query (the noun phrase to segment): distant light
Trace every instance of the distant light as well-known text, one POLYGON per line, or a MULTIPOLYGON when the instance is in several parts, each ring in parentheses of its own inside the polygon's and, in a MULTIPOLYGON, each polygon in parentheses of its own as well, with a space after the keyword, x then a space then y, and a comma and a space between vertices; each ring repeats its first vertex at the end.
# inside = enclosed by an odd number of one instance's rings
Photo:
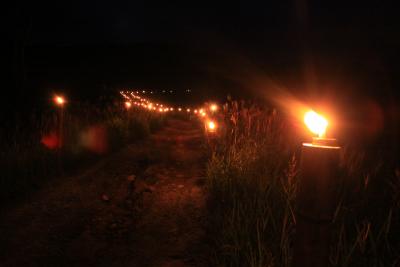
POLYGON ((182 110, 182 108, 179 107, 178 110, 180 113, 182 110))
POLYGON ((131 102, 127 101, 125 103, 125 107, 128 109, 130 109, 132 105, 131 102))
POLYGON ((216 129, 216 123, 213 121, 208 121, 207 126, 209 132, 214 132, 216 129))
POLYGON ((190 112, 190 109, 189 108, 185 111, 190 112))
POLYGON ((66 103, 65 98, 61 96, 55 96, 54 99, 54 101, 57 105, 62 106, 66 103))
POLYGON ((217 111, 218 107, 216 104, 212 104, 210 107, 210 110, 213 112, 217 111))

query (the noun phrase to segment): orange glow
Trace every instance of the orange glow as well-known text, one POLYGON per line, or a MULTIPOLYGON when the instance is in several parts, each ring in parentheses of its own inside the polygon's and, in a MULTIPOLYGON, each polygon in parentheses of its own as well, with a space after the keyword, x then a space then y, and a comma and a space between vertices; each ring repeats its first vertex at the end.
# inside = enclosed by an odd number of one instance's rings
POLYGON ((178 108, 179 113, 181 110, 182 112, 182 108, 178 108))
POLYGON ((104 126, 100 125, 95 125, 90 127, 81 133, 80 139, 82 146, 95 153, 99 154, 103 154, 107 152, 108 148, 108 143, 107 130, 104 126))
POLYGON ((210 107, 210 110, 213 112, 217 111, 218 107, 216 104, 212 104, 210 107))
POLYGON ((198 111, 195 109, 194 112, 196 115, 198 111))
POLYGON ((212 121, 208 121, 207 126, 209 132, 214 132, 216 129, 216 123, 212 121))
POLYGON ((316 134, 320 137, 326 136, 325 135, 326 129, 328 125, 328 121, 323 117, 315 112, 311 110, 306 113, 304 117, 304 121, 307 126, 312 133, 316 134))
POLYGON ((190 109, 185 110, 188 112, 190 112, 190 109))
POLYGON ((60 96, 55 96, 54 99, 54 101, 57 105, 62 106, 64 105, 66 101, 65 101, 64 97, 60 96))
POLYGON ((202 112, 201 115, 203 117, 207 116, 206 115, 206 113, 202 112))
POLYGON ((125 103, 125 107, 128 109, 130 109, 132 104, 130 103, 132 102, 126 101, 125 103))

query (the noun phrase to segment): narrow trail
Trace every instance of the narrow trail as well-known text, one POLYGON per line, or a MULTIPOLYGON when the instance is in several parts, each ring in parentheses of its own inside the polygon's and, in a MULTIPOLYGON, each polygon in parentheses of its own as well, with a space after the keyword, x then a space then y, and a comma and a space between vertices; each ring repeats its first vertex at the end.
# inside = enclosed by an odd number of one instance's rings
POLYGON ((80 175, 56 179, 24 203, 0 216, 0 266, 195 266, 206 266, 207 250, 204 240, 204 225, 205 185, 204 170, 205 159, 202 152, 202 133, 193 122, 174 119, 170 119, 164 129, 145 142, 131 145, 97 163, 80 175))

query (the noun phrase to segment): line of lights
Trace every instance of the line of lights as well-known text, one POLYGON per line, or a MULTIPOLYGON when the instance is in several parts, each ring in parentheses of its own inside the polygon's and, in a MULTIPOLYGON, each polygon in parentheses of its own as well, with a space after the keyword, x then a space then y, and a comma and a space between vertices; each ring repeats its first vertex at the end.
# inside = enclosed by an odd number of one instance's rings
MULTIPOLYGON (((168 93, 173 94, 180 90, 169 89, 157 90, 141 89, 137 89, 133 91, 136 95, 143 94, 154 94, 161 93, 163 94, 168 93)), ((185 89, 184 92, 186 93, 190 93, 193 91, 190 89, 185 89)))
MULTIPOLYGON (((193 107, 185 107, 177 106, 179 107, 167 106, 167 105, 151 101, 150 100, 139 95, 141 91, 120 91, 120 95, 121 94, 125 100, 125 106, 128 110, 134 105, 138 107, 142 107, 142 108, 154 111, 163 112, 172 112, 170 111, 181 112, 186 111, 186 113, 195 114, 202 118, 207 117, 207 110, 211 114, 215 113, 218 109, 218 105, 214 103, 210 104, 209 107, 191 108, 193 107)), ((142 91, 142 93, 144 92, 146 91, 142 91)))
POLYGON ((139 95, 147 92, 144 90, 141 91, 120 91, 120 93, 125 100, 125 108, 128 110, 135 106, 139 108, 147 109, 147 110, 160 113, 167 113, 172 112, 179 113, 194 114, 204 121, 205 127, 207 131, 211 133, 215 133, 217 128, 217 124, 212 118, 219 109, 217 104, 213 103, 198 108, 188 107, 182 107, 180 106, 176 107, 168 106, 164 104, 154 102, 139 95))

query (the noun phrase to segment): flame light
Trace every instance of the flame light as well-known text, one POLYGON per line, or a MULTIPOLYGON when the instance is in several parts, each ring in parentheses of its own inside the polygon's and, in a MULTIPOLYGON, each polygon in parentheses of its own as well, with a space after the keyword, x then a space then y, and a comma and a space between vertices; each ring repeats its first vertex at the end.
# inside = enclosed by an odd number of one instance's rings
POLYGON ((212 104, 210 107, 210 110, 213 112, 217 111, 218 107, 216 104, 212 104))
POLYGON ((59 106, 63 106, 66 102, 64 97, 60 96, 55 96, 54 98, 54 102, 59 106))
POLYGON ((128 109, 130 109, 132 105, 131 102, 127 101, 125 103, 125 107, 128 109))
POLYGON ((207 124, 207 128, 209 132, 215 132, 216 128, 217 127, 215 122, 213 121, 208 121, 207 124))
POLYGON ((311 110, 305 114, 304 118, 304 122, 311 132, 318 135, 318 137, 324 137, 326 132, 326 129, 328 125, 328 121, 323 117, 315 112, 311 110))
MULTIPOLYGON (((210 109, 212 114, 218 110, 218 106, 215 104, 209 104, 208 108, 203 107, 199 106, 198 107, 194 106, 185 107, 183 108, 182 106, 174 107, 153 101, 152 99, 148 99, 139 95, 148 93, 150 94, 155 91, 147 91, 142 89, 137 91, 123 90, 119 92, 124 99, 123 103, 126 109, 136 108, 140 108, 145 109, 149 111, 156 111, 162 113, 166 113, 174 111, 182 112, 185 111, 189 114, 193 113, 201 117, 207 118, 206 109, 210 109)), ((65 102, 64 98, 57 96, 53 99, 57 105, 63 105, 65 102)), ((213 121, 211 124, 211 130, 215 130, 215 124, 213 121)), ((209 128, 207 124, 205 128, 209 128)))

